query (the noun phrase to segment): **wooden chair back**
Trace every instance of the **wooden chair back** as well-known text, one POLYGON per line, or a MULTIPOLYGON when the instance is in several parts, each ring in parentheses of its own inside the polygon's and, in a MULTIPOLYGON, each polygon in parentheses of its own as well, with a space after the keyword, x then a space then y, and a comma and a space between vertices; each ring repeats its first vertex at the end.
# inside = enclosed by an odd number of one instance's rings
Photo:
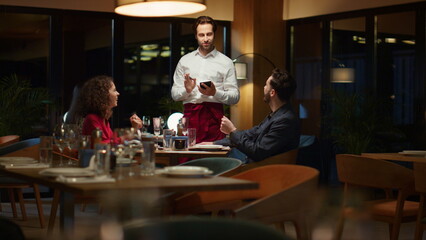
POLYGON ((238 168, 242 165, 242 163, 239 159, 227 157, 211 157, 207 158, 202 158, 191 160, 187 162, 181 164, 179 165, 186 166, 195 166, 206 167, 213 171, 213 175, 220 175, 222 176, 228 172, 233 171, 238 168))
POLYGON ((415 186, 415 190, 420 193, 426 193, 426 163, 416 163, 418 162, 414 163, 414 170, 415 186))
POLYGON ((336 161, 339 180, 345 184, 341 216, 337 225, 336 232, 334 239, 341 239, 344 225, 345 218, 349 217, 368 216, 375 220, 388 223, 389 227, 390 239, 394 240, 398 239, 401 223, 406 222, 415 221, 419 204, 416 202, 406 201, 407 197, 415 193, 414 188, 414 175, 412 170, 391 162, 385 160, 369 158, 357 155, 339 154, 336 157, 336 161), (349 197, 354 192, 353 186, 383 189, 386 194, 383 198, 370 201, 372 199, 356 198, 349 197), (356 208, 353 206, 348 206, 349 200, 357 199, 361 201, 356 203, 356 208), (392 192, 397 189, 397 198, 392 198, 392 192))
POLYGON ((5 136, 1 136, 0 139, 0 147, 4 147, 10 145, 19 141, 20 140, 20 136, 16 135, 9 135, 5 136))
POLYGON ((336 161, 339 180, 344 183, 361 186, 385 189, 395 189, 412 188, 414 185, 414 178, 412 170, 397 164, 385 160, 368 158, 356 155, 338 154, 336 157, 336 161))
POLYGON ((249 163, 242 166, 241 171, 245 171, 262 166, 277 164, 296 164, 296 162, 298 154, 299 149, 294 149, 287 152, 282 153, 274 156, 272 156, 261 161, 249 163))
POLYGON ((426 163, 419 163, 415 162, 414 165, 415 190, 420 193, 420 200, 418 218, 417 216, 415 235, 414 239, 417 240, 421 240, 423 237, 424 230, 426 230, 426 163))
POLYGON ((221 191, 207 192, 198 192, 184 197, 175 202, 175 213, 180 214, 190 214, 206 212, 213 212, 231 210, 236 217, 256 220, 267 223, 281 223, 285 221, 293 221, 299 230, 298 236, 304 236, 308 235, 308 226, 304 225, 307 216, 306 211, 310 211, 312 205, 308 202, 312 201, 317 187, 319 172, 315 169, 304 166, 284 164, 277 164, 258 167, 235 175, 233 178, 242 179, 259 182, 259 188, 254 190, 221 191))

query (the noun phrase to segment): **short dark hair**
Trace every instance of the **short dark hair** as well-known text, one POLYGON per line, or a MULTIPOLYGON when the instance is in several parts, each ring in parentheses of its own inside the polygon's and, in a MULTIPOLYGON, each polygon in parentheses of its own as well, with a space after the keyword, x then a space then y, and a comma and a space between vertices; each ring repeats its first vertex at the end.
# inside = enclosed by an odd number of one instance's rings
POLYGON ((195 21, 193 25, 193 31, 196 36, 197 32, 197 27, 201 24, 211 24, 213 28, 213 32, 215 33, 217 29, 217 26, 215 22, 211 17, 207 16, 199 16, 195 21))
POLYGON ((292 96, 294 93, 297 87, 296 81, 294 79, 287 71, 281 71, 280 69, 276 68, 272 71, 271 77, 272 75, 272 78, 270 82, 271 87, 276 91, 279 98, 283 101, 289 101, 292 96))

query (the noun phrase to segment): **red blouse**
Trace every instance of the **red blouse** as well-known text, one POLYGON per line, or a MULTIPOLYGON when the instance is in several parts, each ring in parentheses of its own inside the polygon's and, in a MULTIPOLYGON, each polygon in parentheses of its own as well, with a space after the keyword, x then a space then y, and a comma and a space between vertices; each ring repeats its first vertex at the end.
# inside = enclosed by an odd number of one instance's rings
POLYGON ((114 135, 112 129, 111 130, 109 121, 95 114, 88 114, 85 118, 83 123, 82 130, 82 134, 85 135, 91 135, 93 131, 97 128, 99 128, 102 132, 102 142, 105 143, 120 143, 119 139, 114 139, 114 135))

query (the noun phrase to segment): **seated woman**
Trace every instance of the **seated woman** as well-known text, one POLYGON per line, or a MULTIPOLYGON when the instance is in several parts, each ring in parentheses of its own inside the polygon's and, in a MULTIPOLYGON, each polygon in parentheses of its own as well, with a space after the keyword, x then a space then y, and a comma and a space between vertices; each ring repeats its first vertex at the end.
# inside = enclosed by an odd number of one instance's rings
MULTIPOLYGON (((117 143, 121 141, 121 139, 114 138, 113 132, 110 126, 109 119, 113 113, 112 109, 117 106, 119 93, 116 88, 112 78, 108 76, 100 75, 102 76, 97 76, 90 79, 83 85, 80 97, 80 115, 84 117, 84 120, 82 128, 82 135, 91 135, 93 130, 99 128, 102 132, 102 142, 105 143, 111 143, 109 142, 117 143)), ((142 121, 135 113, 129 118, 133 128, 138 129, 142 127, 142 121)))

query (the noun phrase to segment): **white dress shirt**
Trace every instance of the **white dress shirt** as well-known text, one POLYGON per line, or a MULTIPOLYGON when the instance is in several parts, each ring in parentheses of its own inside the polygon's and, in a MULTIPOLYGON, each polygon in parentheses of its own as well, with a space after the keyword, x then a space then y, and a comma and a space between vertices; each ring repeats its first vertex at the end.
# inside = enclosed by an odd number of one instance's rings
POLYGON ((172 98, 176 101, 183 101, 184 104, 189 103, 215 102, 229 105, 236 104, 239 100, 240 95, 235 73, 235 69, 232 60, 215 49, 213 50, 205 56, 201 55, 198 49, 183 56, 180 60, 176 68, 174 75, 174 83, 171 92, 172 98), (198 86, 201 82, 210 81, 214 83, 216 90, 216 94, 213 96, 208 96, 200 93, 196 86, 190 93, 187 93, 184 84, 184 74, 189 73, 191 78, 195 78, 198 86))

